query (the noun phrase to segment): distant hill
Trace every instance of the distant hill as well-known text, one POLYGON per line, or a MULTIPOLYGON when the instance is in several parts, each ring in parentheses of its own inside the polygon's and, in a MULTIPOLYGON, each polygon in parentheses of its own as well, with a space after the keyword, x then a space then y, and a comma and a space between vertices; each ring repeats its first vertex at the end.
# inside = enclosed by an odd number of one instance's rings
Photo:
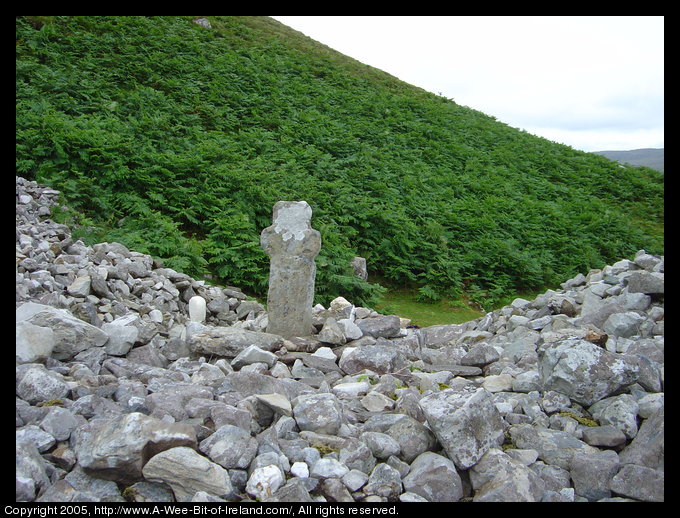
POLYGON ((595 153, 623 164, 628 164, 634 166, 645 166, 659 171, 664 172, 664 148, 657 149, 655 148, 643 148, 634 150, 622 151, 596 151, 595 153))

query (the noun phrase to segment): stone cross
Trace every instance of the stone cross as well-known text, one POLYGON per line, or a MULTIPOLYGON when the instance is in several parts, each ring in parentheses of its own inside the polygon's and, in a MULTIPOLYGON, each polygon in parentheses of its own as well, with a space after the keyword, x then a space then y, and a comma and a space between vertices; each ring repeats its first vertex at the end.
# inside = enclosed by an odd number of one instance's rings
POLYGON ((320 232, 311 228, 312 209, 306 201, 279 201, 273 207, 273 224, 262 231, 260 240, 262 248, 270 258, 270 270, 267 308, 268 314, 268 323, 267 332, 288 338, 296 336, 309 336, 312 332, 312 310, 316 270, 314 259, 320 251, 321 245, 320 232))

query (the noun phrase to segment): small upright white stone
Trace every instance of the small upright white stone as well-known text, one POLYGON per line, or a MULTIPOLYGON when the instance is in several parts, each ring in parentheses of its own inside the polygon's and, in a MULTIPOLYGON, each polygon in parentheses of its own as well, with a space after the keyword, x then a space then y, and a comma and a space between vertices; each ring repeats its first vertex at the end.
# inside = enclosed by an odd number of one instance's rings
POLYGON ((190 320, 193 322, 204 323, 206 316, 206 303, 205 299, 200 296, 193 296, 189 301, 189 312, 190 320))

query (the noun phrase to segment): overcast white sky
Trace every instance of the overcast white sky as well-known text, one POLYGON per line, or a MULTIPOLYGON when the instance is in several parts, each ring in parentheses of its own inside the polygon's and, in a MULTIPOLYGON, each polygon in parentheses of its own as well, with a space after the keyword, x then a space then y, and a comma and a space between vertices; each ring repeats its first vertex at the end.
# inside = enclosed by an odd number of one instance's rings
POLYGON ((422 88, 484 113, 512 126, 583 151, 664 148, 664 17, 634 16, 608 17, 438 16, 275 16, 273 18, 340 52, 422 88))

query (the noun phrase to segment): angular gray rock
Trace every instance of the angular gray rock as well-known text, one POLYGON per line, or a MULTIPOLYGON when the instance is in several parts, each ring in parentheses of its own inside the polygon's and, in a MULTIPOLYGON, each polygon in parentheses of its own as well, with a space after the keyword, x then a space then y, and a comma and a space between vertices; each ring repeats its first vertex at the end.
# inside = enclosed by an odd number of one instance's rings
POLYGON ((25 364, 23 369, 17 371, 17 376, 16 395, 23 400, 33 405, 47 401, 58 400, 65 397, 69 392, 70 388, 63 376, 56 372, 47 369, 41 364, 25 364))
POLYGON ((663 470, 664 466, 665 449, 664 440, 665 433, 664 420, 664 408, 662 407, 642 423, 636 436, 619 454, 621 464, 637 464, 657 470, 663 470))
POLYGON ((78 464, 87 472, 97 477, 122 483, 133 483, 141 480, 143 466, 149 458, 165 450, 181 446, 196 447, 196 435, 193 427, 185 424, 168 423, 136 412, 110 419, 92 420, 86 425, 77 429, 75 433, 74 449, 77 453, 78 464))
POLYGON ((520 448, 531 448, 537 450, 540 458, 547 464, 558 466, 566 470, 570 468, 572 458, 577 453, 589 454, 598 452, 598 449, 587 444, 566 432, 528 424, 511 425, 508 432, 514 444, 520 448))
POLYGON ((17 363, 44 363, 51 355, 56 343, 56 339, 53 332, 50 328, 38 326, 26 321, 16 322, 16 359, 17 363))
POLYGON ((574 485, 575 493, 589 500, 597 500, 611 496, 610 483, 619 470, 619 458, 615 451, 611 450, 600 451, 588 454, 580 452, 575 453, 571 461, 570 474, 574 485))
POLYGON ((400 320, 398 316, 392 315, 381 316, 362 319, 355 321, 356 325, 360 328, 364 335, 368 335, 376 338, 380 337, 389 338, 397 336, 400 331, 400 320))
POLYGON ((399 444, 400 450, 398 457, 406 463, 410 463, 419 455, 434 448, 436 444, 435 434, 422 423, 408 415, 405 415, 388 426, 385 433, 391 437, 399 444))
POLYGON ((382 374, 398 371, 406 367, 406 360, 403 354, 395 347, 379 345, 346 348, 338 363, 341 369, 348 374, 354 374, 366 369, 382 374))
POLYGON ((488 449, 478 463, 470 469, 470 481, 475 491, 474 502, 534 502, 541 501, 545 489, 545 485, 541 478, 519 461, 497 448, 488 449))
POLYGON ((656 470, 643 466, 632 464, 626 464, 621 469, 612 479, 610 485, 611 492, 641 501, 664 502, 664 472, 656 470))
POLYGON ((430 427, 450 458, 458 469, 467 469, 477 463, 488 449, 500 446, 503 441, 503 424, 502 419, 492 400, 490 393, 483 388, 479 388, 471 381, 455 379, 449 388, 422 398, 419 403, 430 427))
POLYGON ((370 474, 367 484, 362 488, 366 494, 379 496, 391 500, 395 500, 403 491, 403 487, 400 474, 395 468, 386 463, 378 463, 370 474))
POLYGON ((293 416, 300 430, 332 435, 338 432, 342 423, 343 412, 340 403, 333 394, 325 393, 305 395, 300 396, 292 401, 293 409, 293 416))
POLYGON ((224 499, 231 498, 233 490, 229 473, 225 469, 201 455, 189 446, 172 447, 155 455, 144 465, 143 472, 144 478, 149 481, 166 483, 171 487, 177 501, 183 501, 194 496, 195 492, 202 491, 224 499))
POLYGON ((214 462, 226 469, 246 469, 250 464, 257 454, 258 444, 256 439, 248 432, 242 428, 231 425, 223 425, 215 430, 211 435, 199 444, 199 450, 206 455, 214 462))
POLYGON ((610 352, 585 340, 570 339, 550 344, 542 350, 538 365, 544 390, 553 390, 566 395, 581 405, 588 406, 635 382, 637 378, 639 368, 635 360, 624 355, 610 352))
POLYGON ((433 452, 424 452, 414 459, 411 464, 409 472, 403 479, 404 490, 418 495, 430 502, 458 502, 463 496, 463 484, 453 462, 448 458, 433 452))
POLYGON ((28 302, 18 307, 16 311, 16 321, 21 322, 25 321, 34 325, 51 329, 55 339, 51 354, 56 360, 70 360, 80 352, 93 347, 103 346, 108 341, 108 336, 102 330, 75 317, 67 311, 42 304, 28 302))
POLYGON ((275 351, 283 345, 283 338, 278 335, 230 327, 215 327, 192 335, 188 341, 189 348, 195 355, 211 355, 229 358, 234 358, 247 347, 254 345, 266 351, 275 351))

